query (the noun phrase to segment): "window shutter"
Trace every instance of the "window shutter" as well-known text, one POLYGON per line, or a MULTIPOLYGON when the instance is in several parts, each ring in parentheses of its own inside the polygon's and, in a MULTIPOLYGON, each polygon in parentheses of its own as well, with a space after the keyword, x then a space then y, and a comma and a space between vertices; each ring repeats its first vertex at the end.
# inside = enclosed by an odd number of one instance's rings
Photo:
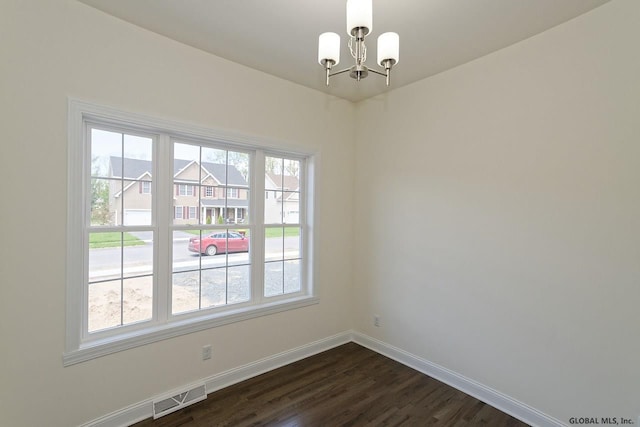
POLYGON ((194 186, 196 185, 192 186, 192 196, 196 196, 196 186, 194 186))
POLYGON ((142 193, 143 191, 143 183, 141 182, 139 182, 139 193, 142 193))
POLYGON ((180 195, 179 194, 179 185, 176 184, 175 189, 176 187, 176 196, 180 195))
POLYGON ((183 206, 183 218, 189 219, 188 218, 188 208, 187 206, 183 206))

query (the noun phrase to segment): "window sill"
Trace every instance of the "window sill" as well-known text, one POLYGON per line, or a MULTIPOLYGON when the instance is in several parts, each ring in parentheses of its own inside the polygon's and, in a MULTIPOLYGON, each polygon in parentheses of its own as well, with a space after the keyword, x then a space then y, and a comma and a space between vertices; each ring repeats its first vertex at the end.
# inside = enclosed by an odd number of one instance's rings
POLYGON ((79 349, 68 352, 63 355, 63 366, 69 366, 91 360, 96 358, 148 344, 175 337, 216 327, 232 323, 317 304, 319 301, 319 297, 305 296, 287 300, 268 303, 257 306, 244 307, 233 311, 228 311, 176 321, 163 325, 155 326, 129 333, 81 344, 79 349))

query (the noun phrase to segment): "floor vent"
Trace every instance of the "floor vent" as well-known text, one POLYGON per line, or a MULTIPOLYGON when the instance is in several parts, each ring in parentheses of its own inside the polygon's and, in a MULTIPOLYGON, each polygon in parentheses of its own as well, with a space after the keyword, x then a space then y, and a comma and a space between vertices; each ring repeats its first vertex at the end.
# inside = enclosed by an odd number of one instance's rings
POLYGON ((176 411, 192 404, 203 400, 207 398, 207 396, 204 383, 191 389, 168 397, 164 397, 153 401, 153 418, 155 419, 176 411))

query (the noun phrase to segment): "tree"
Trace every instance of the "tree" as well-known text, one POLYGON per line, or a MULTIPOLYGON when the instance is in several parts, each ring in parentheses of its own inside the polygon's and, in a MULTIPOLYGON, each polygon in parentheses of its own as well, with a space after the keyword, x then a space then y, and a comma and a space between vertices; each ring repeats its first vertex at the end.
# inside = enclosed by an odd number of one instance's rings
POLYGON ((109 189, 107 181, 95 178, 91 180, 91 223, 98 225, 106 225, 111 223, 111 214, 109 208, 109 189))
POLYGON ((267 156, 266 158, 265 156, 265 171, 272 174, 279 175, 281 174, 282 166, 282 159, 267 156))

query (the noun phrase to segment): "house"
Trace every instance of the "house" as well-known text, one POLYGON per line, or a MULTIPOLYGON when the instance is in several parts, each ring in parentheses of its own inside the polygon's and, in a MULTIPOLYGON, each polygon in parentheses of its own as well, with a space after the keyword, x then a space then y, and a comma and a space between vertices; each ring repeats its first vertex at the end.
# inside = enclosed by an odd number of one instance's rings
POLYGON ((268 171, 265 175, 265 221, 268 223, 282 223, 294 224, 299 222, 300 208, 300 185, 298 177, 294 175, 278 174, 268 171))
MULTIPOLYGON (((499 38, 497 27, 518 27, 517 4, 558 7, 580 4, 599 6, 497 50, 402 87, 392 86, 383 94, 353 103, 330 92, 352 84, 384 86, 384 82, 341 80, 323 92, 222 58, 135 25, 89 5, 96 0, 7 0, 0 2, 0 80, 2 203, 0 274, 0 424, 15 427, 126 425, 149 416, 152 399, 203 381, 212 390, 352 340, 432 375, 534 425, 560 427, 587 420, 616 418, 619 425, 640 425, 639 313, 640 289, 640 0, 426 1, 434 15, 412 17, 414 35, 447 27, 441 38, 449 44, 478 26, 479 14, 451 23, 440 11, 467 13, 472 4, 491 4, 483 11, 501 11, 493 25, 479 29, 485 36, 499 38), (171 337, 65 367, 63 361, 67 340, 68 310, 81 300, 67 302, 68 230, 78 212, 67 208, 72 131, 68 125, 70 98, 199 128, 200 135, 237 134, 282 150, 292 147, 317 155, 315 178, 314 256, 318 297, 315 304, 171 337), (202 361, 202 349, 211 344, 212 359, 202 361)), ((431 56, 431 42, 415 52, 405 51, 393 74, 410 73, 411 54, 442 64, 454 50, 431 56)), ((324 16, 328 2, 305 2, 304 13, 281 2, 283 17, 324 16)), ((308 44, 292 31, 280 46, 293 45, 315 62, 315 36, 308 44)), ((221 26, 240 27, 250 41, 265 37, 264 31, 216 18, 221 26)), ((282 62, 276 51, 237 52, 229 39, 229 51, 282 62)), ((145 204, 131 207, 127 220, 143 221, 145 204)), ((344 2, 338 2, 335 29, 343 32, 344 2)), ((207 186, 185 173, 179 185, 207 186)), ((189 8, 165 8, 165 27, 174 28, 169 11, 189 8)), ((213 185, 216 172, 195 163, 191 169, 210 172, 213 185)), ((114 5, 143 2, 100 2, 105 10, 114 5)), ((454 46, 472 50, 475 40, 454 46)), ((265 7, 272 2, 251 2, 252 7, 265 7)), ((323 68, 316 64, 318 80, 324 78, 323 68)), ((375 37, 383 25, 377 14, 375 37)), ((535 21, 544 16, 524 14, 535 21)))
MULTIPOLYGON (((174 159, 174 195, 173 216, 175 224, 183 224, 214 223, 220 221, 227 223, 242 223, 247 216, 248 208, 248 184, 245 178, 235 166, 208 162, 199 163, 193 160, 174 159)), ((111 156, 109 164, 109 178, 124 178, 124 182, 131 181, 121 191, 118 187, 121 181, 111 180, 109 208, 114 225, 118 225, 119 209, 123 209, 124 225, 151 225, 151 205, 152 161, 128 158, 111 156)))

